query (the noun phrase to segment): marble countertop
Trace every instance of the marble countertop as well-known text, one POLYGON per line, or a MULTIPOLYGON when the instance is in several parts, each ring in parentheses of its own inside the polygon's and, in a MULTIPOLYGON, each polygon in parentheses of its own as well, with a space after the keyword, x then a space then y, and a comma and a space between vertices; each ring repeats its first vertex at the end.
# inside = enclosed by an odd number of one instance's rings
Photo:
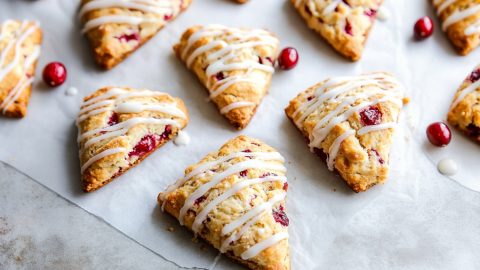
MULTIPOLYGON (((480 194, 469 191, 445 178, 437 177, 436 183, 420 182, 418 186, 418 199, 410 203, 403 198, 401 204, 394 198, 382 196, 352 218, 341 234, 337 237, 325 258, 322 269, 480 269, 480 258, 478 254, 480 247, 480 194), (395 205, 391 212, 384 210, 376 210, 375 204, 395 205), (410 235, 413 230, 417 238, 404 237, 410 235)), ((138 244, 101 220, 69 202, 8 165, 0 163, 0 269, 182 269, 138 244)), ((222 257, 214 269, 231 269, 230 261, 222 257)))

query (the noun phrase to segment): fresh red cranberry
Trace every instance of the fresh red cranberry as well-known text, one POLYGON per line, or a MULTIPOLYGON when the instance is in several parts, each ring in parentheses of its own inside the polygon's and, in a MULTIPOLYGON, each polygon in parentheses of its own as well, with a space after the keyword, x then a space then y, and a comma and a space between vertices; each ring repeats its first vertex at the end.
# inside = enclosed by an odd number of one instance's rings
POLYGON ((295 48, 291 47, 286 47, 288 48, 283 49, 280 54, 278 59, 279 67, 284 70, 289 70, 294 68, 297 64, 299 60, 299 56, 297 51, 295 48))
POLYGON ((471 82, 472 83, 473 83, 479 80, 480 78, 480 69, 477 69, 473 71, 472 72, 468 77, 467 80, 471 82))
POLYGON ((369 155, 372 155, 372 152, 376 157, 377 159, 380 164, 384 164, 385 161, 383 159, 377 150, 372 148, 373 149, 368 150, 369 155))
POLYGON ((224 72, 217 72, 219 73, 215 74, 215 79, 216 77, 217 81, 221 81, 221 80, 225 79, 225 77, 223 73, 224 72))
POLYGON ((46 84, 52 87, 58 86, 64 83, 67 77, 67 71, 65 67, 62 63, 58 62, 52 62, 48 64, 44 67, 43 74, 43 79, 46 84))
POLYGON ((283 206, 280 206, 278 210, 276 209, 272 209, 272 214, 274 218, 275 221, 285 227, 289 225, 289 220, 284 210, 283 206))
POLYGON ((369 9, 367 10, 363 13, 367 16, 371 18, 375 18, 375 17, 377 13, 378 12, 374 9, 369 9))
POLYGON ((137 144, 129 154, 129 157, 134 156, 142 156, 154 150, 157 144, 157 137, 156 135, 148 134, 150 135, 145 135, 137 144))
POLYGON ((248 170, 244 170, 240 172, 240 176, 242 177, 246 177, 248 172, 248 170))
POLYGON ((381 123, 382 119, 382 113, 378 107, 376 106, 370 106, 360 111, 360 115, 361 121, 364 126, 377 125, 381 123))
POLYGON ((344 29, 347 34, 351 36, 353 36, 353 31, 351 23, 347 20, 346 21, 345 27, 344 29))
POLYGON ((111 126, 118 124, 119 120, 118 114, 117 113, 113 113, 110 117, 108 121, 108 125, 111 126))
POLYGON ((429 125, 426 131, 428 140, 434 145, 437 146, 444 146, 448 145, 451 140, 451 132, 449 128, 445 123, 441 122, 437 122, 429 125))
POLYGON ((417 21, 414 26, 414 35, 415 39, 420 40, 422 40, 431 36, 434 30, 434 26, 433 22, 431 18, 427 16, 425 16, 417 20, 417 21))
POLYGON ((287 183, 289 182, 285 182, 283 186, 283 190, 288 191, 289 184, 287 183))
POLYGON ((207 197, 204 195, 202 195, 202 196, 196 199, 194 203, 194 205, 198 206, 198 205, 204 201, 207 197))

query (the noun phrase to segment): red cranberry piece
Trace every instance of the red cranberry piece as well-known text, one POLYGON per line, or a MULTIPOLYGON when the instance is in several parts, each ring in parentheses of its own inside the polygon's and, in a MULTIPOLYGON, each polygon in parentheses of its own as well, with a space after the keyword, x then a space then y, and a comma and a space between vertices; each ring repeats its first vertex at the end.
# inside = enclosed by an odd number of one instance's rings
POLYGON ((382 119, 382 113, 378 107, 376 106, 370 106, 360 111, 360 115, 361 121, 364 126, 377 125, 381 123, 382 119))
POLYGON ((368 150, 369 155, 372 155, 372 153, 375 155, 380 164, 384 164, 385 162, 377 150, 372 148, 373 149, 368 150))
POLYGON ((434 123, 433 123, 428 126, 426 131, 428 140, 434 145, 439 147, 448 145, 451 140, 451 132, 449 128, 445 123, 441 122, 436 122, 434 123))
POLYGON ((370 9, 368 10, 367 10, 363 13, 367 16, 371 18, 374 18, 376 16, 377 12, 375 9, 370 9))
POLYGON ((246 177, 248 172, 248 170, 244 170, 240 172, 240 176, 242 177, 246 177))
POLYGON ((132 40, 137 41, 141 38, 140 37, 139 33, 135 32, 134 33, 128 34, 122 34, 121 36, 117 37, 116 37, 119 41, 124 42, 128 42, 132 40))
POLYGON ((207 197, 204 195, 202 195, 202 196, 196 199, 194 203, 194 205, 198 206, 198 205, 204 201, 207 197))
POLYGON ((473 83, 479 80, 480 78, 480 69, 477 69, 475 70, 471 73, 467 79, 469 81, 472 83, 473 83))
POLYGON ((468 134, 469 136, 474 137, 479 137, 480 135, 480 127, 479 127, 472 123, 467 126, 468 134))
POLYGON ((309 96, 308 98, 307 96, 307 101, 312 101, 310 100, 314 99, 314 96, 309 96))
POLYGON ((67 71, 65 67, 62 63, 58 62, 52 62, 48 64, 44 67, 43 74, 43 79, 46 84, 52 87, 58 86, 64 83, 67 77, 67 71))
POLYGON ((283 206, 280 206, 278 210, 276 209, 272 209, 272 214, 274 218, 275 221, 285 227, 289 225, 289 220, 284 210, 283 206))
POLYGON ((171 134, 172 133, 172 129, 171 125, 166 125, 165 128, 164 132, 162 133, 160 137, 160 141, 162 141, 166 139, 168 139, 168 138, 171 134))
POLYGON ((134 156, 142 156, 154 150, 157 144, 157 139, 155 135, 145 135, 137 144, 129 154, 129 157, 134 156))
POLYGON ((434 30, 434 26, 433 22, 431 18, 427 16, 424 16, 417 21, 414 26, 414 35, 415 39, 420 40, 422 40, 431 36, 434 30))
POLYGON ((168 21, 173 18, 173 14, 167 14, 165 15, 164 16, 164 20, 167 21, 168 21))
POLYGON ((285 182, 283 186, 283 190, 287 191, 289 186, 288 182, 285 182))
POLYGON ((345 27, 344 29, 347 34, 351 36, 353 36, 353 31, 351 23, 347 20, 346 21, 345 27))
POLYGON ((113 113, 110 117, 108 121, 108 125, 111 126, 118 124, 119 120, 118 114, 117 113, 113 113))
POLYGON ((225 77, 223 73, 224 72, 219 72, 215 75, 215 79, 216 77, 217 81, 221 81, 221 80, 225 79, 225 77))
POLYGON ((278 59, 279 67, 284 70, 288 70, 292 69, 297 65, 299 58, 299 57, 298 53, 296 49, 292 47, 288 47, 284 49, 283 49, 280 54, 278 59))
POLYGON ((247 150, 243 150, 242 152, 247 153, 249 153, 253 152, 249 149, 245 149, 247 150))

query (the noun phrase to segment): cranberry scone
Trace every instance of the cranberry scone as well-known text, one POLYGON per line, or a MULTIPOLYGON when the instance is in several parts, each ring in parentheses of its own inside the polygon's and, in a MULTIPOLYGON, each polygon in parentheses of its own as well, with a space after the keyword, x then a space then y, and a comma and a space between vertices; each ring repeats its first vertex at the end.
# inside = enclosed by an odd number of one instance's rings
POLYGON ((288 230, 289 220, 285 212, 285 200, 288 187, 283 157, 273 148, 258 140, 243 136, 239 136, 226 143, 216 152, 209 154, 198 163, 186 169, 185 176, 172 185, 164 192, 159 194, 158 200, 164 210, 178 219, 180 223, 208 242, 228 256, 252 269, 274 269, 283 270, 290 269, 290 260, 288 238, 288 230))
POLYGON ((340 77, 328 79, 311 87, 294 98, 285 110, 288 117, 302 133, 308 141, 310 149, 325 159, 329 170, 338 172, 349 186, 356 192, 365 191, 377 183, 382 183, 387 179, 389 168, 389 156, 394 130, 403 104, 409 101, 404 97, 400 85, 394 77, 386 73, 379 72, 351 77, 340 77))
POLYGON ((24 117, 27 112, 27 108, 31 93, 31 90, 34 78, 37 61, 40 54, 40 47, 42 40, 42 32, 37 22, 33 21, 26 21, 8 20, 0 24, 0 113, 8 117, 24 117))
POLYGON ((450 107, 447 118, 449 123, 460 130, 475 141, 480 142, 480 64, 468 75, 459 88, 450 107))
POLYGON ((436 12, 442 23, 442 29, 447 35, 453 45, 459 54, 466 55, 474 49, 480 44, 480 1, 472 0, 432 0, 436 12))
POLYGON ((376 18, 376 14, 384 0, 291 0, 296 9, 305 20, 308 26, 319 34, 338 52, 345 57, 353 61, 360 60, 368 36, 376 18))
POLYGON ((167 24, 181 13, 191 4, 191 0, 124 0, 120 1, 104 0, 82 0, 82 5, 79 14, 80 19, 84 23, 84 27, 82 31, 86 35, 90 42, 93 50, 96 62, 102 67, 109 70, 119 63, 151 38, 167 24))
POLYGON ((259 29, 232 28, 219 25, 209 25, 207 26, 195 26, 190 28, 183 34, 179 43, 174 46, 175 53, 198 78, 210 93, 210 98, 217 106, 220 111, 235 128, 242 129, 246 127, 255 113, 261 101, 268 91, 274 69, 274 64, 277 57, 279 41, 273 34, 265 30, 259 29))
POLYGON ((81 107, 76 123, 79 131, 78 140, 80 152, 81 172, 85 192, 93 191, 103 186, 136 165, 165 143, 177 135, 179 131, 187 125, 189 118, 187 110, 182 100, 178 98, 174 98, 165 93, 142 89, 107 87, 101 89, 86 97, 81 107))

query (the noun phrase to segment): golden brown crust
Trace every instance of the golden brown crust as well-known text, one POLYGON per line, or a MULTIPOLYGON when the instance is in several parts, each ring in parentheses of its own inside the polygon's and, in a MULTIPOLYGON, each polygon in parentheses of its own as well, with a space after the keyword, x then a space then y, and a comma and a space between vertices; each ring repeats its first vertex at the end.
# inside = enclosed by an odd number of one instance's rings
POLYGON ((450 124, 458 129, 475 141, 480 143, 480 80, 480 66, 477 66, 466 78, 462 83, 457 91, 447 116, 447 119, 450 124))
POLYGON ((182 100, 178 98, 173 98, 167 94, 148 90, 140 90, 128 88, 105 87, 85 98, 77 123, 80 135, 79 139, 80 157, 82 168, 82 177, 85 191, 90 192, 100 188, 136 165, 168 141, 176 136, 178 132, 186 126, 189 120, 188 112, 182 100), (114 151, 104 157, 100 156, 106 151, 114 151), (113 95, 109 94, 116 90, 120 91, 113 95))
MULTIPOLYGON (((458 21, 452 24, 445 29, 444 29, 449 39, 457 52, 461 55, 467 55, 480 44, 480 36, 478 33, 472 34, 466 34, 467 29, 474 24, 480 21, 480 11, 477 12, 458 21)), ((437 12, 438 16, 442 23, 442 25, 449 19, 450 19, 458 13, 474 7, 480 4, 480 0, 458 0, 451 3, 450 5, 444 6, 445 0, 442 0, 435 4, 432 0, 434 7, 437 12)))
POLYGON ((2 34, 4 38, 0 40, 0 53, 5 54, 5 60, 2 71, 8 71, 3 78, 0 78, 0 114, 10 117, 21 118, 27 114, 27 108, 31 94, 32 84, 30 81, 35 75, 35 71, 42 38, 42 31, 36 22, 32 21, 9 21, 3 22, 0 26, 3 29, 2 34), (17 50, 15 45, 22 37, 24 38, 17 50))
MULTIPOLYGON (((360 77, 355 77, 339 80, 339 84, 327 84, 328 80, 311 87, 293 99, 285 110, 287 116, 297 127, 310 144, 311 149, 325 159, 331 154, 337 139, 348 132, 352 134, 339 143, 338 153, 334 158, 331 169, 337 171, 351 188, 356 192, 365 191, 377 183, 382 183, 388 178, 389 164, 389 154, 394 130, 390 128, 370 131, 364 134, 360 134, 359 130, 365 127, 397 122, 400 109, 393 101, 377 102, 383 98, 387 91, 392 91, 399 86, 395 82, 391 76, 385 73, 373 73, 362 76, 373 76, 360 83, 361 87, 355 87, 360 77), (349 89, 335 96, 335 100, 326 97, 321 103, 316 103, 319 95, 317 89, 326 89, 327 93, 333 89, 339 89, 343 87, 349 89), (375 123, 366 124, 361 113, 366 109, 365 114, 375 114, 380 115, 375 123), (379 85, 385 88, 385 93, 379 90, 379 85), (377 80, 378 85, 372 83, 372 79, 377 80), (324 133, 323 139, 317 139, 324 133), (307 112, 308 107, 313 110, 307 112)), ((397 99, 400 104, 402 103, 402 95, 392 92, 391 96, 387 96, 393 100, 397 99)))
POLYGON ((272 34, 266 31, 258 29, 242 29, 214 26, 195 26, 186 30, 182 36, 179 43, 174 46, 174 50, 178 58, 184 61, 211 94, 221 88, 222 84, 236 77, 239 79, 211 99, 232 125, 238 129, 242 129, 246 127, 255 113, 258 106, 268 90, 273 72, 273 64, 277 56, 278 46, 278 39, 272 34), (209 75, 209 67, 215 65, 215 60, 208 60, 209 56, 221 49, 225 50, 233 46, 241 46, 248 42, 261 42, 263 43, 252 47, 243 47, 231 50, 236 57, 227 64, 234 63, 255 65, 252 70, 245 69, 222 70, 218 67, 219 73, 209 75), (192 59, 188 60, 198 49, 205 48, 213 42, 225 42, 203 52, 192 59), (251 106, 238 107, 225 112, 221 110, 238 102, 252 102, 251 106), (222 31, 217 35, 206 35, 194 41, 189 40, 194 34, 207 33, 216 30, 222 31), (235 39, 226 39, 233 33, 239 36, 235 39), (238 37, 245 37, 244 41, 239 41, 238 37))
MULTIPOLYGON (((288 232, 288 220, 284 211, 285 204, 284 197, 286 184, 279 179, 283 177, 286 181, 283 165, 283 159, 278 159, 279 154, 271 147, 258 140, 244 136, 240 136, 223 145, 218 152, 210 153, 198 163, 185 169, 185 174, 194 174, 190 177, 173 185, 163 193, 159 194, 158 200, 165 211, 182 221, 181 210, 185 204, 192 200, 193 194, 206 185, 214 181, 216 176, 228 170, 232 170, 241 163, 257 162, 260 154, 267 153, 275 155, 276 159, 272 157, 262 158, 262 161, 276 168, 256 167, 240 168, 238 172, 219 180, 204 194, 196 199, 183 218, 184 225, 190 230, 195 231, 195 221, 205 208, 212 206, 203 220, 198 220, 197 235, 214 246, 220 250, 226 239, 239 232, 241 227, 246 225, 239 224, 231 233, 223 235, 222 230, 229 224, 241 218, 252 209, 260 206, 273 198, 280 197, 273 205, 262 212, 256 221, 251 224, 238 239, 231 242, 223 252, 228 256, 252 269, 290 269, 290 263, 288 243, 287 239, 280 240, 251 258, 242 259, 241 255, 252 246, 265 240, 275 234, 288 232), (264 181, 248 184, 238 189, 234 187, 256 179, 264 179, 270 177, 264 181), (279 223, 273 215, 284 217, 283 223, 279 223), (237 153, 244 153, 244 156, 225 157, 237 153), (216 199, 223 195, 223 200, 216 199)), ((254 215, 250 220, 256 220, 254 215)))
POLYGON ((355 61, 360 59, 371 28, 375 20, 376 12, 383 2, 383 0, 359 0, 339 1, 290 0, 300 14, 305 20, 308 26, 319 34, 338 52, 350 60, 355 61))
MULTIPOLYGON (((172 14, 160 14, 121 7, 113 7, 91 10, 82 15, 82 22, 86 24, 88 22, 95 19, 106 16, 127 16, 145 18, 149 20, 157 20, 154 22, 146 22, 136 25, 125 23, 105 23, 86 32, 86 35, 89 40, 94 53, 95 60, 99 66, 105 69, 111 69, 148 41, 169 22, 173 20, 191 4, 191 0, 169 0, 172 4, 172 14)), ((91 2, 96 0, 82 0, 82 7, 91 2)))

